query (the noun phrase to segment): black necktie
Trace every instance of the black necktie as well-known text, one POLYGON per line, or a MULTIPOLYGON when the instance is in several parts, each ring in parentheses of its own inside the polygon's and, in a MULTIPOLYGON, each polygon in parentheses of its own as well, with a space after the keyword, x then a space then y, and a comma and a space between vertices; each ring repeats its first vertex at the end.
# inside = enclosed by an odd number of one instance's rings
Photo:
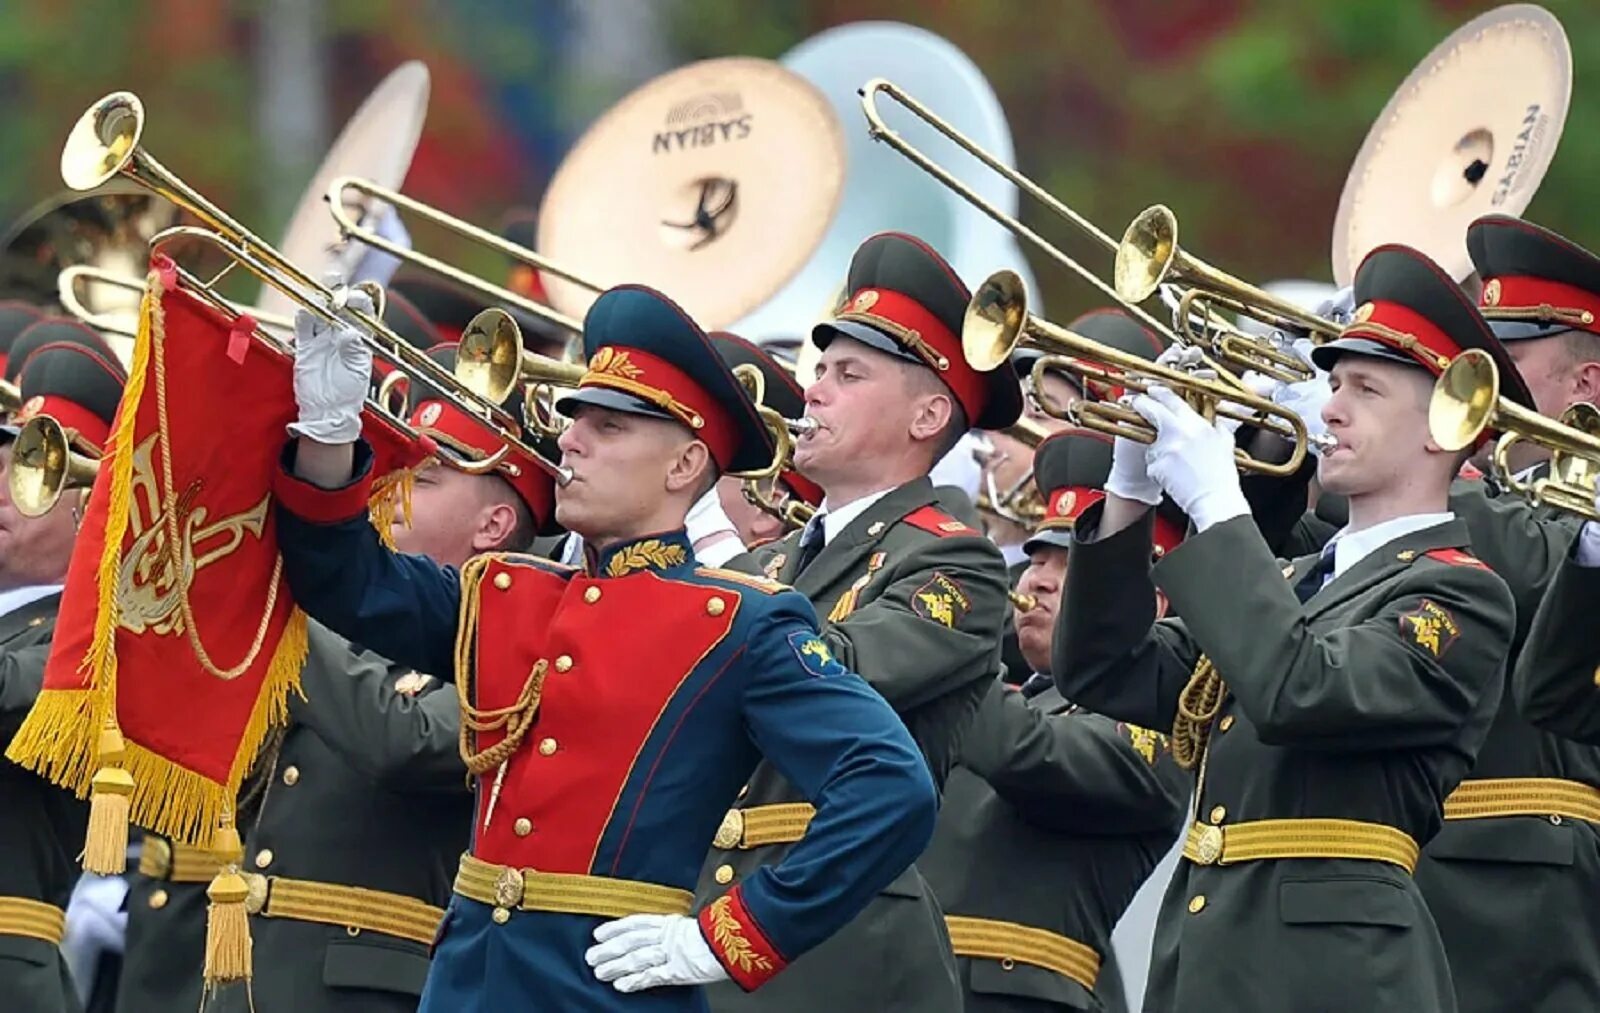
POLYGON ((1294 586, 1294 591, 1299 601, 1305 603, 1321 589, 1326 579, 1333 571, 1335 556, 1334 546, 1330 544, 1322 552, 1317 562, 1294 586))
POLYGON ((819 512, 812 517, 802 531, 799 541, 797 560, 792 575, 797 577, 822 549, 825 541, 825 531, 823 521, 824 514, 819 512))

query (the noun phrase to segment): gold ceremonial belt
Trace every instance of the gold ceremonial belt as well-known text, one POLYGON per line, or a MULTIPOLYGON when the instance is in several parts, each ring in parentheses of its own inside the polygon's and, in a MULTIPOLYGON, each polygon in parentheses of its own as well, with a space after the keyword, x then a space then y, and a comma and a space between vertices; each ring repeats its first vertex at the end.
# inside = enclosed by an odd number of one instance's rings
POLYGON ((959 916, 945 916, 953 951, 956 955, 997 960, 1007 971, 1019 962, 1056 972, 1093 991, 1101 962, 1099 954, 1089 946, 1060 934, 1012 922, 959 916))
POLYGON ((1509 816, 1558 816, 1600 823, 1600 789, 1579 782, 1553 778, 1502 778, 1464 781, 1445 799, 1443 810, 1445 820, 1461 820, 1509 816))
POLYGON ((65 914, 63 910, 43 902, 27 898, 0 896, 0 936, 9 935, 36 939, 59 946, 64 936, 65 928, 65 914))
POLYGON ((147 877, 178 883, 209 883, 224 864, 213 853, 203 848, 175 843, 158 836, 146 834, 143 839, 138 868, 139 873, 147 877))
POLYGON ((1413 873, 1420 853, 1417 843, 1404 832, 1388 825, 1330 818, 1260 820, 1222 826, 1193 823, 1188 831, 1183 850, 1184 858, 1197 865, 1223 865, 1262 860, 1291 859, 1355 859, 1387 862, 1413 873))
POLYGON ((713 847, 723 850, 746 850, 766 845, 799 841, 804 835, 816 810, 810 803, 784 803, 728 810, 713 840, 713 847))
POLYGON ((453 890, 457 895, 494 907, 493 919, 498 925, 508 922, 512 909, 618 918, 633 914, 689 914, 693 907, 693 894, 689 891, 648 883, 582 874, 550 873, 493 864, 463 854, 453 890))
POLYGON ((253 915, 343 926, 354 935, 358 929, 370 931, 427 945, 431 944, 444 915, 443 909, 409 896, 367 888, 266 876, 250 873, 244 875, 250 889, 245 907, 253 915))

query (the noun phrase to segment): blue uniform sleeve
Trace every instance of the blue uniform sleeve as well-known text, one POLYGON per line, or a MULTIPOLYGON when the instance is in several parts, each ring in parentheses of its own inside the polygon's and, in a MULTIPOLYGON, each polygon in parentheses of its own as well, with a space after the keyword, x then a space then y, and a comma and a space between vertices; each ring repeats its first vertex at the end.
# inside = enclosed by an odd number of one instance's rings
POLYGON ((906 728, 885 699, 838 662, 818 633, 808 602, 789 591, 767 601, 770 611, 756 620, 747 640, 748 666, 753 675, 744 695, 743 710, 752 740, 768 760, 813 803, 817 810, 806 834, 781 863, 760 870, 700 912, 706 938, 737 983, 752 989, 847 923, 922 852, 932 836, 938 797, 921 754, 906 728))
POLYGON ((371 449, 363 442, 357 445, 355 477, 347 487, 325 491, 292 476, 294 443, 290 441, 275 488, 277 536, 287 582, 297 605, 313 618, 341 636, 403 666, 429 673, 452 673, 461 587, 457 572, 425 557, 395 553, 384 546, 368 519, 366 507, 372 461, 371 449))

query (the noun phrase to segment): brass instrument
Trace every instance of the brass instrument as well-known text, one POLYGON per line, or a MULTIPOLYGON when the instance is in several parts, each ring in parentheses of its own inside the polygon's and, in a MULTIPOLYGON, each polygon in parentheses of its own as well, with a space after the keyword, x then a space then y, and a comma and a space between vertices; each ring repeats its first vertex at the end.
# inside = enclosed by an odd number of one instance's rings
MULTIPOLYGON (((1128 303, 1141 303, 1164 285, 1177 285, 1199 293, 1184 304, 1177 315, 1186 322, 1191 319, 1194 299, 1204 299, 1204 318, 1216 319, 1215 308, 1219 306, 1280 329, 1302 331, 1319 341, 1336 337, 1343 327, 1195 258, 1178 245, 1178 219, 1168 207, 1157 204, 1140 213, 1128 227, 1116 251, 1114 278, 1119 299, 1128 303)), ((1299 373, 1294 379, 1306 379, 1313 375, 1310 366, 1294 354, 1236 330, 1229 332, 1229 348, 1247 357, 1229 360, 1265 373, 1292 368, 1299 373)))
POLYGON ((765 404, 765 377, 758 367, 748 362, 733 366, 731 372, 749 393, 759 415, 773 435, 775 449, 771 464, 756 472, 732 473, 742 480, 742 491, 748 502, 781 521, 790 529, 802 528, 815 513, 815 508, 802 500, 781 495, 776 488, 777 481, 783 472, 793 467, 794 438, 816 430, 818 424, 812 418, 788 419, 765 404))
MULTIPOLYGON (((80 287, 90 288, 101 286, 141 296, 145 289, 145 279, 115 272, 91 265, 73 265, 63 269, 58 276, 58 300, 67 314, 100 333, 132 338, 137 334, 137 314, 121 314, 95 311, 79 294, 80 287)), ((288 317, 230 303, 233 313, 249 315, 264 328, 288 335, 293 334, 293 320, 288 317)))
POLYGON ((1037 608, 1039 603, 1037 596, 1027 593, 1012 590, 1007 592, 1009 601, 1018 612, 1030 612, 1037 608))
POLYGON ((1139 305, 1155 288, 1132 300, 1123 293, 1121 281, 1113 285, 987 199, 887 126, 876 105, 877 96, 885 95, 1054 214, 1068 222, 1106 254, 1118 256, 1123 245, 1019 171, 999 159, 888 80, 876 78, 861 90, 863 108, 872 138, 885 143, 1022 240, 1064 266, 1124 309, 1148 329, 1173 343, 1194 343, 1220 361, 1207 363, 1222 378, 1237 385, 1235 370, 1258 370, 1280 378, 1304 379, 1312 375, 1308 363, 1258 337, 1230 330, 1228 342, 1215 342, 1209 328, 1182 328, 1180 333, 1162 323, 1139 305))
POLYGON ((53 416, 39 414, 23 425, 13 443, 12 458, 7 473, 8 495, 20 514, 29 517, 40 517, 54 509, 63 493, 70 490, 87 490, 94 482, 99 470, 99 459, 73 451, 66 431, 53 416))
POLYGON ((508 305, 547 321, 571 333, 581 335, 583 323, 531 298, 393 241, 352 218, 344 197, 348 190, 413 213, 439 227, 542 272, 597 294, 605 287, 577 275, 532 250, 376 182, 353 176, 341 176, 332 181, 325 196, 329 210, 343 238, 356 240, 393 257, 439 275, 497 305, 508 305))
MULTIPOLYGON (((1012 485, 1002 491, 995 482, 993 472, 985 467, 975 506, 982 513, 989 514, 1030 529, 1037 525, 1045 517, 1047 510, 1044 500, 1036 486, 1034 469, 1030 466, 1012 485)), ((1052 434, 1036 420, 1023 416, 1010 426, 996 431, 1021 443, 1034 451, 1052 434)), ((1035 400, 1048 400, 1042 393, 1035 400)))
POLYGON ((360 325, 375 354, 432 385, 456 407, 485 421, 505 445, 495 454, 468 466, 484 473, 497 467, 514 446, 564 485, 572 478, 570 470, 541 456, 498 416, 498 408, 465 388, 452 374, 386 326, 376 314, 363 312, 347 304, 342 294, 315 280, 164 167, 139 144, 146 117, 138 97, 128 92, 114 92, 98 100, 80 117, 67 138, 61 157, 61 174, 68 187, 86 191, 121 175, 164 197, 198 218, 206 227, 177 226, 163 231, 152 242, 152 249, 176 238, 206 241, 228 255, 230 266, 208 282, 180 270, 185 286, 231 314, 231 308, 215 294, 215 281, 238 265, 328 323, 353 322, 360 325))
POLYGON ((0 379, 0 415, 9 415, 19 410, 23 403, 23 399, 19 387, 14 383, 0 379))
POLYGON ((543 435, 558 436, 563 428, 558 422, 554 406, 557 388, 576 389, 586 370, 583 364, 564 362, 523 349, 520 328, 504 310, 492 309, 478 314, 463 331, 456 353, 455 378, 468 390, 490 402, 501 404, 520 384, 523 390, 525 419, 528 426, 543 435))
MULTIPOLYGON (((1027 344, 1046 352, 1034 369, 1051 368, 1088 382, 1096 382, 1142 394, 1154 383, 1169 386, 1205 417, 1219 416, 1274 433, 1294 444, 1287 461, 1275 465, 1236 450, 1238 467, 1248 472, 1285 477, 1298 470, 1313 440, 1299 416, 1244 388, 1153 363, 1131 353, 1096 342, 1028 313, 1025 287, 1015 272, 1001 271, 990 276, 975 292, 966 312, 962 336, 964 356, 976 369, 987 370, 1007 361, 1019 344, 1027 344)), ((1060 410, 1062 417, 1084 428, 1148 444, 1156 437, 1153 429, 1135 410, 1111 401, 1079 400, 1064 410, 1050 404, 1040 404, 1045 411, 1060 410)))
POLYGON ((1491 355, 1479 349, 1469 349, 1455 358, 1437 380, 1428 410, 1431 437, 1446 451, 1458 451, 1473 445, 1487 428, 1502 432, 1493 449, 1493 468, 1508 488, 1536 504, 1544 504, 1592 520, 1600 521, 1594 501, 1597 480, 1600 476, 1600 411, 1582 401, 1569 407, 1558 420, 1551 420, 1500 395, 1498 369, 1491 355), (1509 449, 1520 441, 1530 441, 1551 451, 1550 476, 1530 481, 1519 480, 1509 465, 1509 449))

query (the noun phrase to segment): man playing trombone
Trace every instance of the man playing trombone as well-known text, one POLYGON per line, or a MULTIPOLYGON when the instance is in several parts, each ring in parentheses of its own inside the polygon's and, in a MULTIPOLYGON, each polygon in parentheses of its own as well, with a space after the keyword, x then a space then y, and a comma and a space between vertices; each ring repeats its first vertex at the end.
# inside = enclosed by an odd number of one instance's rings
POLYGON ((1267 1013, 1328 1008, 1454 1011, 1455 1000, 1442 942, 1411 875, 1420 849, 1440 828, 1442 800, 1470 767, 1500 698, 1503 661, 1513 627, 1513 605, 1503 582, 1466 552, 1466 527, 1445 508, 1458 461, 1429 436, 1427 413, 1433 378, 1462 347, 1485 348, 1505 360, 1486 325, 1446 275, 1414 250, 1391 246, 1373 251, 1356 274, 1354 323, 1315 355, 1332 373, 1332 395, 1322 413, 1337 446, 1318 463, 1323 487, 1348 497, 1351 521, 1323 553, 1284 566, 1276 561, 1250 518, 1235 469, 1235 443, 1226 423, 1210 424, 1173 391, 1156 387, 1132 403, 1155 433, 1149 449, 1119 437, 1099 530, 1079 532, 1055 645, 1055 676, 1063 695, 1124 721, 1172 731, 1175 758, 1197 772, 1194 818, 1157 930, 1146 1010, 1224 1009, 1267 1013), (1191 518, 1198 532, 1150 569, 1150 509, 1166 491, 1191 518), (1154 621, 1156 586, 1168 597, 1174 618, 1154 621))
POLYGON ((894 712, 833 657, 805 600, 766 581, 696 567, 682 525, 687 509, 726 471, 756 470, 772 459, 772 441, 743 390, 690 319, 665 296, 635 285, 603 293, 585 318, 586 369, 577 390, 559 405, 574 421, 559 439, 563 460, 555 516, 585 540, 585 565, 580 571, 521 554, 478 555, 458 570, 383 549, 366 518, 371 451, 357 440, 371 347, 352 326, 318 327, 296 345, 295 382, 300 414, 276 492, 285 573, 299 603, 333 629, 417 671, 455 674, 462 705, 462 754, 477 787, 471 851, 462 858, 420 1008, 431 1013, 478 1013, 498 1009, 699 1010, 705 1006, 697 986, 726 979, 756 989, 843 924, 910 863, 931 835, 936 797, 922 759, 894 712), (812 833, 787 862, 753 875, 695 916, 689 887, 725 808, 762 755, 772 756, 819 808, 812 833))

